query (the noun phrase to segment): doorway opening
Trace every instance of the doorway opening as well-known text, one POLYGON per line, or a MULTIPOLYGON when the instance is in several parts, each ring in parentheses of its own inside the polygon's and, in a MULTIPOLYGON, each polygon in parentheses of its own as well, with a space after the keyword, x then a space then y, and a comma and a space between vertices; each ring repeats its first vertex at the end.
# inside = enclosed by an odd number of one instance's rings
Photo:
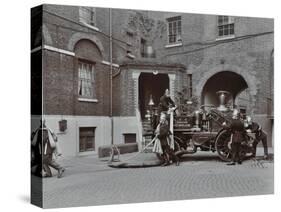
POLYGON ((154 103, 154 107, 158 106, 160 98, 164 93, 166 89, 169 89, 169 79, 168 74, 163 74, 145 73, 141 73, 139 79, 139 107, 142 119, 146 118, 145 117, 146 112, 150 109, 148 104, 149 104, 150 99, 151 97, 154 103))

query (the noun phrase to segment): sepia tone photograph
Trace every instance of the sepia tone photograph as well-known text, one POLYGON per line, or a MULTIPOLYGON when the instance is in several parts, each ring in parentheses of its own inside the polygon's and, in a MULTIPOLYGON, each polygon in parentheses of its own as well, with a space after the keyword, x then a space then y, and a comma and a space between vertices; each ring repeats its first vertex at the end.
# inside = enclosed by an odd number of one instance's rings
POLYGON ((44 4, 31 9, 31 179, 31 203, 43 208, 55 208, 166 201, 256 195, 274 194, 274 18, 246 17, 223 14, 198 14, 194 13, 105 8, 90 6, 71 6, 44 4))

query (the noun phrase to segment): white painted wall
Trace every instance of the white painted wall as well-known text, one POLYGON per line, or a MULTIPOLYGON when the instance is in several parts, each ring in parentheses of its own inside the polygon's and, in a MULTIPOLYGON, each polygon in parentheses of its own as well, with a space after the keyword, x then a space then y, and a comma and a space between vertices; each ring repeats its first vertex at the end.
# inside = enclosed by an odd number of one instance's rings
MULTIPOLYGON (((72 116, 50 115, 44 115, 43 117, 46 121, 46 126, 56 133, 58 138, 60 147, 62 152, 64 156, 78 156, 92 154, 97 154, 99 146, 110 145, 111 143, 111 121, 110 117, 102 116, 72 116), (95 151, 79 153, 79 127, 96 127, 95 136, 95 151), (67 120, 67 130, 62 133, 59 130, 59 122, 62 118, 67 120)), ((137 121, 136 117, 114 117, 114 144, 120 144, 124 143, 124 138, 123 134, 128 133, 135 133, 138 140, 138 134, 137 121)), ((36 130, 40 124, 40 116, 32 116, 31 127, 32 131, 36 130)))
POLYGON ((124 135, 122 134, 131 133, 135 133, 136 135, 137 143, 138 141, 138 132, 137 119, 135 116, 131 116, 129 117, 114 117, 114 144, 119 144, 124 143, 124 135))

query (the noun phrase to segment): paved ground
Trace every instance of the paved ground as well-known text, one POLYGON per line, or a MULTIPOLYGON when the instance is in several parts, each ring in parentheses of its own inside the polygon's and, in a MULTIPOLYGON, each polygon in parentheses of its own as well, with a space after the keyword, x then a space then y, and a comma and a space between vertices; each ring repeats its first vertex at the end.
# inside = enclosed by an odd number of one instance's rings
MULTIPOLYGON (((161 201, 216 197, 266 194, 273 194, 273 161, 261 161, 247 160, 242 165, 230 166, 226 166, 225 163, 220 161, 215 153, 206 153, 202 152, 185 157, 183 162, 177 167, 173 165, 168 167, 132 168, 124 168, 120 169, 108 167, 105 160, 102 161, 95 157, 62 158, 61 162, 67 169, 64 177, 60 179, 54 178, 44 178, 43 183, 44 195, 43 199, 45 208, 63 207, 71 207, 75 206, 128 203, 150 201, 161 201)), ((121 160, 125 160, 133 156, 133 154, 121 155, 121 160)), ((146 155, 151 158, 155 157, 152 155, 146 155)))

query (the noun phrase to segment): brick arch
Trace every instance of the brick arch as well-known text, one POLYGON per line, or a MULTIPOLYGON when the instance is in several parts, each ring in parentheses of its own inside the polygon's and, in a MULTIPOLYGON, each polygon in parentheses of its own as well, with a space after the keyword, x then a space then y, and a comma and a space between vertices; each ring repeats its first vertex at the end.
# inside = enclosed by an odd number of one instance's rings
POLYGON ((77 57, 81 59, 85 59, 91 61, 95 61, 95 62, 103 60, 101 52, 97 45, 90 40, 86 39, 81 39, 76 43, 74 47, 74 51, 76 56, 77 57))
POLYGON ((75 46, 78 41, 83 40, 89 40, 95 44, 98 48, 102 56, 103 59, 105 55, 104 50, 104 48, 101 42, 96 36, 91 34, 91 35, 84 33, 78 32, 74 34, 73 34, 70 39, 67 46, 68 50, 73 51, 74 51, 75 46))
POLYGON ((243 69, 240 67, 235 65, 223 64, 224 65, 219 65, 212 68, 204 72, 204 74, 201 78, 201 79, 195 88, 195 92, 196 96, 201 97, 203 90, 204 87, 208 80, 214 75, 224 71, 228 71, 233 72, 243 77, 248 86, 249 92, 250 90, 251 100, 251 105, 253 108, 257 93, 257 84, 256 86, 257 81, 256 77, 252 75, 250 75, 248 70, 243 69))

